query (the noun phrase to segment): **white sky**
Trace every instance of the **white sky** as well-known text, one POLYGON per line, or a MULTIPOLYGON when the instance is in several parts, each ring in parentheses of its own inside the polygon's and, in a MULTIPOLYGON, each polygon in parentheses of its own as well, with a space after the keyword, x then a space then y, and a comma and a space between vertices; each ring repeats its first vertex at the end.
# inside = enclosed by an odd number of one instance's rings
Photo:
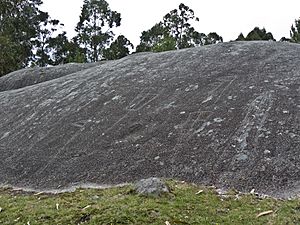
MULTIPOLYGON (((261 28, 265 27, 267 31, 272 33, 277 40, 284 36, 289 37, 290 28, 294 21, 300 17, 300 0, 215 0, 211 1, 207 0, 107 0, 111 9, 120 13, 122 19, 120 27, 114 30, 117 35, 122 34, 126 36, 135 46, 139 43, 139 38, 142 31, 150 29, 154 24, 162 20, 163 16, 173 9, 178 8, 180 3, 184 3, 195 11, 195 15, 201 20, 193 25, 198 32, 208 33, 211 32, 216 32, 223 37, 224 41, 235 40, 241 31, 245 35, 249 32, 257 25, 261 28)), ((83 0, 43 0, 42 10, 47 11, 53 19, 59 19, 64 25, 69 37, 75 36, 74 28, 79 20, 83 0)))

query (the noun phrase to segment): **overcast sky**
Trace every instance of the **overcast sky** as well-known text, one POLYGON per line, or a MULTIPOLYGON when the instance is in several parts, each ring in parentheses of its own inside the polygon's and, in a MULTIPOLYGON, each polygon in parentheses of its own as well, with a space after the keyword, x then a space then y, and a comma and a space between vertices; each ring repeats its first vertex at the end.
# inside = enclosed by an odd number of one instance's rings
MULTIPOLYGON (((123 34, 136 46, 139 42, 139 38, 142 31, 150 29, 156 23, 162 20, 164 15, 173 9, 178 8, 180 3, 184 3, 195 11, 195 15, 201 20, 194 25, 198 32, 207 33, 212 32, 216 32, 224 38, 224 42, 236 39, 240 32, 246 34, 256 26, 261 28, 265 27, 268 32, 272 32, 274 36, 277 40, 284 36, 289 37, 290 28, 294 21, 300 17, 300 0, 249 0, 245 1, 241 0, 216 0, 212 1, 206 0, 107 0, 111 9, 121 13, 122 20, 120 27, 115 30, 116 35, 123 34)), ((69 37, 71 37, 75 34, 74 29, 79 19, 83 0, 43 0, 42 10, 47 11, 53 19, 59 19, 64 25, 69 37)))

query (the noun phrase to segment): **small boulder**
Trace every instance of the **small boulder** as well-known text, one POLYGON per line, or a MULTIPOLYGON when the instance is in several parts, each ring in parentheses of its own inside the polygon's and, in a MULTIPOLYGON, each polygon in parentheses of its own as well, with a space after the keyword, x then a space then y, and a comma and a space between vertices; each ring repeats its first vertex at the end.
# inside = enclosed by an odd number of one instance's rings
POLYGON ((155 196, 159 196, 165 193, 170 193, 169 187, 160 179, 159 178, 151 177, 153 178, 143 179, 139 181, 135 184, 135 189, 139 194, 148 196, 150 195, 155 196))

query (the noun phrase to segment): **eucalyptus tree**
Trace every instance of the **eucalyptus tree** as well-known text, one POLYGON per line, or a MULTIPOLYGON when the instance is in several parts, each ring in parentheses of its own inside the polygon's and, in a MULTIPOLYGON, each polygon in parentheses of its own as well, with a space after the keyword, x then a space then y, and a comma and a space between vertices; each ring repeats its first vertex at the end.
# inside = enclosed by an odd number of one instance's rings
POLYGON ((181 3, 177 9, 172 10, 164 16, 162 21, 156 24, 150 29, 142 32, 140 39, 140 43, 137 47, 136 52, 149 51, 155 51, 153 52, 180 49, 217 43, 223 41, 221 36, 214 32, 207 35, 203 33, 198 33, 192 25, 193 22, 198 22, 199 18, 195 16, 194 11, 190 8, 182 3, 181 3))
POLYGON ((52 50, 50 60, 50 64, 52 65, 56 65, 68 63, 73 62, 82 63, 86 62, 85 54, 83 49, 78 45, 74 39, 70 40, 68 38, 65 31, 61 33, 56 36, 57 37, 50 38, 49 43, 49 48, 52 50))
POLYGON ((295 19, 295 23, 296 24, 292 25, 290 33, 290 41, 296 43, 300 43, 300 19, 296 20, 295 19))
POLYGON ((121 58, 126 56, 130 54, 130 52, 134 47, 132 43, 123 35, 121 35, 117 37, 115 41, 111 43, 110 47, 104 50, 103 53, 103 57, 108 60, 120 59, 121 58))
POLYGON ((146 31, 143 31, 141 36, 140 39, 140 44, 137 46, 136 51, 138 52, 155 51, 156 47, 163 45, 161 44, 167 40, 172 39, 172 46, 170 46, 166 49, 164 50, 171 50, 176 49, 176 42, 174 38, 170 36, 170 33, 167 27, 165 27, 163 23, 159 22, 160 23, 155 24, 152 28, 146 31))
POLYGON ((245 41, 245 38, 243 34, 244 33, 240 33, 237 39, 235 40, 238 41, 245 41))
POLYGON ((236 40, 237 41, 254 41, 258 40, 273 41, 277 41, 274 38, 272 33, 271 32, 267 32, 265 28, 260 29, 259 27, 255 27, 254 29, 250 31, 246 37, 241 33, 236 40))
POLYGON ((87 62, 94 62, 102 59, 104 49, 108 47, 113 40, 114 36, 112 29, 121 25, 121 17, 120 13, 111 10, 108 3, 104 0, 84 0, 84 2, 81 13, 79 21, 75 29, 77 33, 76 39, 78 44, 84 49, 86 56, 87 62))
POLYGON ((39 27, 40 23, 43 18, 42 13, 37 7, 43 3, 39 0, 0 0, 0 45, 1 49, 0 54, 0 76, 13 71, 27 66, 33 57, 33 51, 32 53, 33 44, 32 40, 36 38, 39 34, 39 27))
POLYGON ((40 10, 39 7, 43 2, 40 0, 1 0, 0 5, 0 76, 4 75, 15 70, 23 68, 30 65, 46 65, 49 61, 49 53, 47 47, 47 43, 55 28, 59 24, 59 20, 52 20, 47 13, 40 10))
POLYGON ((64 25, 59 22, 59 20, 51 19, 48 13, 42 12, 43 17, 43 21, 40 24, 39 30, 40 28, 39 34, 35 39, 33 42, 34 44, 34 59, 32 63, 35 65, 42 67, 55 64, 52 58, 52 55, 57 51, 56 48, 61 48, 64 46, 55 46, 51 44, 55 39, 59 39, 61 36, 67 34, 64 32, 55 36, 55 34, 58 30, 60 28, 64 25), (60 24, 61 27, 59 27, 60 24))
POLYGON ((168 30, 171 36, 175 39, 176 43, 176 48, 178 49, 190 47, 194 45, 195 29, 192 27, 191 22, 194 21, 199 21, 199 18, 194 15, 194 11, 187 6, 182 3, 179 5, 179 9, 175 9, 166 14, 163 19, 163 24, 168 30))
POLYGON ((223 38, 215 32, 213 32, 209 33, 208 35, 206 35, 204 39, 205 39, 204 45, 208 45, 213 44, 221 43, 223 42, 223 38))

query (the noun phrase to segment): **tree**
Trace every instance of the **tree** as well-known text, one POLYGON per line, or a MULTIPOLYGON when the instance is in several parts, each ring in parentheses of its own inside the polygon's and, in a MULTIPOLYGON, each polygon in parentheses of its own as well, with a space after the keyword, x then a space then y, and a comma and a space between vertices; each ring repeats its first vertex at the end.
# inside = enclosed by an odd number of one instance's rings
POLYGON ((265 28, 261 29, 259 27, 255 27, 252 31, 251 30, 245 38, 242 33, 239 36, 236 40, 237 41, 248 41, 263 40, 267 40, 276 41, 273 36, 271 32, 266 32, 265 28))
POLYGON ((300 19, 296 20, 295 21, 295 25, 292 25, 290 33, 291 42, 298 43, 300 43, 300 19))
POLYGON ((199 21, 199 19, 194 15, 194 11, 187 6, 181 3, 179 6, 179 9, 175 9, 171 11, 163 17, 163 21, 156 24, 150 29, 142 32, 140 39, 140 43, 137 47, 136 51, 139 52, 148 51, 152 51, 156 52, 180 49, 217 43, 223 41, 222 37, 217 34, 218 33, 213 32, 206 36, 204 33, 197 32, 190 22, 195 21, 199 21))
POLYGON ((68 39, 66 35, 66 32, 62 32, 55 37, 49 39, 49 48, 52 49, 53 49, 51 56, 50 64, 53 65, 57 65, 67 63, 69 62, 69 57, 71 48, 71 44, 68 39))
POLYGON ((244 33, 240 33, 237 39, 235 40, 238 41, 245 41, 245 38, 243 34, 244 33))
POLYGON ((199 21, 199 18, 194 16, 194 11, 187 6, 182 3, 179 6, 179 10, 175 9, 171 11, 167 14, 164 16, 163 21, 164 26, 169 30, 170 36, 174 37, 174 38, 176 42, 176 48, 178 49, 185 48, 193 46, 193 36, 194 32, 196 32, 192 26, 191 27, 190 21, 199 21))
POLYGON ((85 50, 86 57, 88 62, 94 62, 103 59, 103 50, 110 44, 114 37, 114 34, 111 28, 120 26, 121 21, 121 17, 119 13, 110 9, 108 3, 104 0, 84 0, 84 2, 80 16, 80 20, 77 25, 76 29, 77 35, 76 39, 78 40, 79 45, 83 47, 85 50))
POLYGON ((41 11, 37 8, 42 2, 38 0, 2 0, 0 3, 0 19, 1 59, 1 75, 5 74, 24 67, 28 65, 33 56, 32 51, 32 44, 31 40, 37 36, 39 28, 40 19, 40 15, 41 11), (7 49, 4 53, 3 49, 7 49), (11 59, 15 59, 12 62, 11 59))
POLYGON ((49 64, 52 65, 56 65, 68 63, 73 62, 82 63, 86 62, 85 54, 84 49, 81 48, 76 41, 74 37, 70 42, 66 36, 66 32, 62 32, 55 37, 51 37, 48 42, 49 42, 48 48, 51 49, 51 53, 49 59, 49 64))
POLYGON ((278 41, 283 42, 292 42, 292 40, 288 38, 284 37, 283 37, 278 41))
POLYGON ((161 39, 159 40, 153 48, 152 50, 155 52, 160 52, 174 50, 176 49, 176 41, 174 37, 167 35, 166 35, 161 39))
POLYGON ((157 45, 159 45, 163 40, 164 39, 170 37, 169 32, 169 30, 164 26, 162 22, 158 22, 160 23, 155 24, 152 28, 146 31, 143 31, 141 36, 140 39, 140 44, 137 46, 136 51, 139 52, 153 51, 157 45))
POLYGON ((3 36, 0 36, 0 50, 1 48, 0 55, 0 77, 17 69, 22 68, 23 56, 21 55, 22 53, 22 49, 20 49, 18 44, 12 42, 9 37, 5 36, 1 35, 3 36))
MULTIPOLYGON (((40 29, 39 34, 35 39, 33 42, 35 51, 33 63, 38 66, 43 67, 55 64, 52 59, 51 56, 55 50, 55 47, 59 48, 62 46, 55 46, 50 44, 53 40, 54 32, 56 32, 58 28, 57 27, 58 25, 65 26, 62 24, 60 24, 59 20, 53 20, 49 17, 48 13, 42 12, 41 15, 43 16, 39 29, 40 29)), ((60 38, 64 33, 60 34, 58 34, 56 38, 60 38)))
POLYGON ((205 40, 204 45, 216 44, 219 43, 223 42, 223 38, 220 36, 215 32, 212 32, 208 34, 204 39, 205 40))
POLYGON ((112 60, 119 59, 128 55, 129 55, 130 51, 130 50, 134 48, 133 44, 124 36, 123 35, 119 35, 116 40, 111 44, 109 48, 104 50, 103 53, 103 57, 108 60, 112 60))
POLYGON ((0 76, 4 75, 15 70, 23 68, 35 62, 40 60, 41 64, 47 64, 48 60, 47 51, 44 44, 44 38, 49 36, 48 29, 51 29, 60 22, 56 20, 51 20, 48 14, 38 9, 42 3, 42 0, 2 0, 0 3, 0 45, 1 49, 0 54, 0 76))

